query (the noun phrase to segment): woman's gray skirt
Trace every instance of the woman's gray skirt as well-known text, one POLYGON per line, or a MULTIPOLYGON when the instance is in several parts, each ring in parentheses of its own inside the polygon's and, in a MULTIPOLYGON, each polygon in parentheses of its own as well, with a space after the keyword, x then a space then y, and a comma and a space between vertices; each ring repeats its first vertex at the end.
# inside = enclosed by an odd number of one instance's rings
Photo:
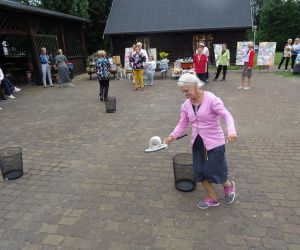
POLYGON ((252 69, 249 69, 248 66, 248 62, 245 62, 243 67, 242 76, 244 77, 251 78, 252 76, 252 69))
POLYGON ((69 71, 67 65, 64 63, 59 63, 58 66, 58 82, 59 84, 68 83, 71 81, 69 71))

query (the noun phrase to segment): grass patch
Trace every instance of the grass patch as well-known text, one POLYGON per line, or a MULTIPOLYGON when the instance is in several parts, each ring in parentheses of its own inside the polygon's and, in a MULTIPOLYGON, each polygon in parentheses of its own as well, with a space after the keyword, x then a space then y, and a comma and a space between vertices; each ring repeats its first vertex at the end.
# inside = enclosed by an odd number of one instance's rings
POLYGON ((293 74, 292 72, 288 71, 278 71, 280 72, 275 72, 275 74, 281 77, 300 77, 300 74, 293 74))

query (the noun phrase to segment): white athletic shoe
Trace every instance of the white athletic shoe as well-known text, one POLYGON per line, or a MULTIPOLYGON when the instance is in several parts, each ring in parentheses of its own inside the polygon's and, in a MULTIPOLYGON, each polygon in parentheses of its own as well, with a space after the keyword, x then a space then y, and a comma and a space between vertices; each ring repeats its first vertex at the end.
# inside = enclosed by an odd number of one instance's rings
POLYGON ((16 98, 12 95, 8 96, 10 99, 14 99, 16 98))
POLYGON ((238 89, 239 90, 243 89, 243 86, 239 86, 238 89))
POLYGON ((21 91, 21 89, 16 87, 14 87, 14 91, 17 92, 21 91))
POLYGON ((245 90, 249 90, 251 88, 248 86, 243 89, 245 90))

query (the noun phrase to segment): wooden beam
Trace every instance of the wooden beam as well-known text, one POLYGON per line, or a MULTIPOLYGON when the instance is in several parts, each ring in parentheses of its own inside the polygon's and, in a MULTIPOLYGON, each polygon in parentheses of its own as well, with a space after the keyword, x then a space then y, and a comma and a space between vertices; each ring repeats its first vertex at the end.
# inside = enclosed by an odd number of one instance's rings
MULTIPOLYGON (((84 57, 85 59, 86 57, 86 51, 85 42, 84 35, 83 24, 81 24, 81 41, 83 52, 84 57)), ((86 68, 86 60, 84 59, 84 68, 86 68)))
POLYGON ((67 55, 65 54, 67 54, 65 40, 64 34, 64 30, 62 24, 60 24, 60 39, 62 43, 61 45, 62 45, 63 54, 67 55))
POLYGON ((34 37, 34 33, 32 24, 31 20, 27 17, 27 19, 30 41, 32 54, 33 68, 33 73, 36 83, 41 81, 42 77, 40 67, 38 51, 39 49, 41 49, 36 47, 36 43, 34 37))
POLYGON ((23 31, 7 30, 1 29, 0 32, 0 34, 5 35, 28 35, 28 32, 23 31))

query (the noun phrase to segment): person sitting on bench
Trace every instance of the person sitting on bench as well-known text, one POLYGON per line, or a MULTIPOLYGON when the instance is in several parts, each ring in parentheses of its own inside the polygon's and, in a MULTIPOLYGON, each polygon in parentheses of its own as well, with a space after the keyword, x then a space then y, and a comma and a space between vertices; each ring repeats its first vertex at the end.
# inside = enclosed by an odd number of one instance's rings
POLYGON ((10 98, 12 99, 16 98, 12 95, 14 92, 19 92, 21 89, 14 86, 8 79, 4 77, 3 71, 2 71, 0 67, 0 80, 1 88, 3 88, 5 95, 6 95, 10 98))

